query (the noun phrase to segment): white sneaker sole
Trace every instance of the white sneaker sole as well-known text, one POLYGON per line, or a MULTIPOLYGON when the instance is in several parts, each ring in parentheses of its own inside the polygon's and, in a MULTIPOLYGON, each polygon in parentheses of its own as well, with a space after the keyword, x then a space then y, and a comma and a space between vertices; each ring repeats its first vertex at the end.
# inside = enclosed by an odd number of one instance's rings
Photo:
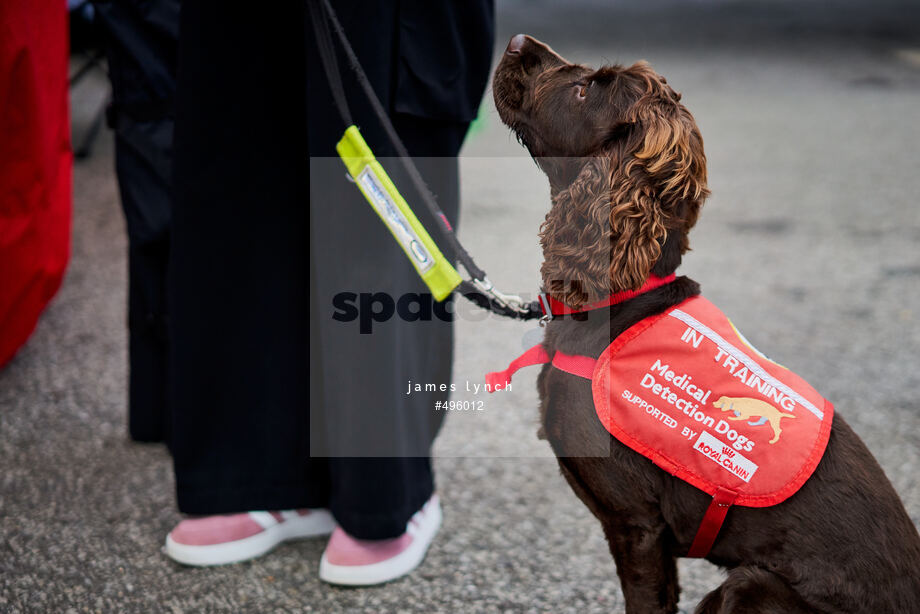
POLYGON ((419 526, 411 544, 401 553, 389 559, 373 564, 352 566, 336 565, 329 562, 324 551, 320 562, 319 573, 320 579, 331 584, 350 586, 365 586, 379 584, 394 580, 407 574, 419 566, 442 523, 442 512, 439 501, 435 501, 419 526))
POLYGON ((311 510, 308 515, 289 519, 244 539, 212 545, 190 545, 174 542, 170 533, 166 538, 165 551, 168 556, 179 563, 192 566, 208 566, 229 564, 252 559, 267 553, 281 543, 285 541, 331 534, 337 523, 327 509, 311 510))

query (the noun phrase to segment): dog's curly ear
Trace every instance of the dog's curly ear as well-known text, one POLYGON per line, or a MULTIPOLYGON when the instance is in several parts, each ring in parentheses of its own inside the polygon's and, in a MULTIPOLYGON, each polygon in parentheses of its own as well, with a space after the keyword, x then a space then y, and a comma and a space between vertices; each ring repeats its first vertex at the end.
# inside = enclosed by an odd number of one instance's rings
POLYGON ((662 253, 661 248, 671 231, 679 234, 680 255, 690 249, 687 234, 696 222, 702 202, 709 193, 706 184, 706 163, 701 136, 690 113, 678 102, 679 98, 669 87, 659 82, 660 90, 641 99, 631 109, 630 119, 636 126, 628 142, 621 145, 613 154, 616 161, 611 182, 613 191, 610 224, 613 245, 609 274, 612 291, 638 289, 648 277, 662 253))
POLYGON ((653 185, 639 160, 633 157, 623 165, 618 165, 613 171, 611 202, 609 217, 610 239, 610 252, 608 274, 611 292, 637 289, 644 283, 661 254, 661 246, 667 236, 666 219, 661 208, 653 185))
POLYGON ((611 160, 607 157, 595 157, 577 161, 582 166, 574 181, 565 188, 554 194, 552 206, 540 228, 540 237, 544 258, 541 270, 545 290, 555 298, 576 309, 585 303, 596 300, 610 292, 607 282, 611 258, 611 247, 609 223, 611 196, 611 160))
POLYGON ((708 194, 706 172, 706 161, 702 138, 693 118, 687 109, 679 103, 679 95, 664 83, 660 85, 666 93, 660 93, 650 101, 644 98, 632 108, 632 120, 640 126, 641 144, 632 156, 643 165, 645 171, 655 184, 659 196, 671 214, 670 207, 680 201, 702 201, 708 194))

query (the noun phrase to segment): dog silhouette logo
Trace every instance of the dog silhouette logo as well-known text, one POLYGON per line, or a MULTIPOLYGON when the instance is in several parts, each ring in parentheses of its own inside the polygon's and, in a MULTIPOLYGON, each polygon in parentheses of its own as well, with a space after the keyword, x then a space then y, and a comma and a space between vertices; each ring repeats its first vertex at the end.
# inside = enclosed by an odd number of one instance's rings
POLYGON ((723 412, 732 411, 734 415, 727 418, 732 421, 757 419, 747 423, 752 426, 759 426, 769 422, 774 432, 774 437, 768 442, 771 444, 776 443, 779 439, 782 432, 780 423, 783 418, 796 418, 793 414, 782 412, 772 405, 758 399, 720 396, 713 404, 716 408, 720 408, 723 412))

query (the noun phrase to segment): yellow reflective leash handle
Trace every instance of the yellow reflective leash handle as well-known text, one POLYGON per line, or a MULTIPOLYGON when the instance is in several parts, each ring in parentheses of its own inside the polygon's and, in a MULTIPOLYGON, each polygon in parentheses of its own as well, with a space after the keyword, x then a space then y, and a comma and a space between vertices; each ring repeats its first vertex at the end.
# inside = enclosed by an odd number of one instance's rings
POLYGON ((461 276, 441 252, 380 164, 356 127, 352 125, 346 129, 343 138, 336 144, 336 150, 359 189, 397 241, 410 261, 437 301, 443 301, 462 281, 461 276))

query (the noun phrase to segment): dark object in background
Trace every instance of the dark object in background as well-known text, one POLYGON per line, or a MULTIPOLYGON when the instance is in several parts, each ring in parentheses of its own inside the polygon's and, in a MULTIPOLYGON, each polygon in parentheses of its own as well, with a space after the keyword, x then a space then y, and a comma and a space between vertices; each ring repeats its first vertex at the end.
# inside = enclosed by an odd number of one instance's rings
POLYGON ((40 314, 59 288, 69 259, 72 197, 71 188, 72 161, 68 104, 68 78, 67 17, 64 2, 52 0, 4 0, 0 5, 0 149, 0 368, 9 361, 34 330, 40 314))
MULTIPOLYGON (((71 60, 77 59, 82 55, 82 64, 71 73, 69 80, 72 97, 79 86, 81 81, 94 70, 105 70, 103 61, 105 55, 101 48, 101 36, 95 16, 96 12, 91 0, 68 0, 70 44, 71 60)), ((74 139, 74 158, 79 159, 89 157, 105 118, 105 112, 111 98, 108 93, 95 113, 83 135, 74 139)))
POLYGON ((130 345, 129 433, 137 441, 162 441, 168 439, 167 389, 168 353, 166 298, 166 274, 170 243, 169 230, 171 211, 171 164, 179 10, 179 0, 114 0, 95 4, 97 26, 102 33, 114 98, 107 112, 109 124, 115 130, 116 170, 129 239, 129 295, 128 318, 130 345))
POLYGON ((67 0, 69 39, 69 46, 71 55, 80 53, 93 54, 100 50, 100 33, 95 18, 95 9, 91 0, 67 0))

